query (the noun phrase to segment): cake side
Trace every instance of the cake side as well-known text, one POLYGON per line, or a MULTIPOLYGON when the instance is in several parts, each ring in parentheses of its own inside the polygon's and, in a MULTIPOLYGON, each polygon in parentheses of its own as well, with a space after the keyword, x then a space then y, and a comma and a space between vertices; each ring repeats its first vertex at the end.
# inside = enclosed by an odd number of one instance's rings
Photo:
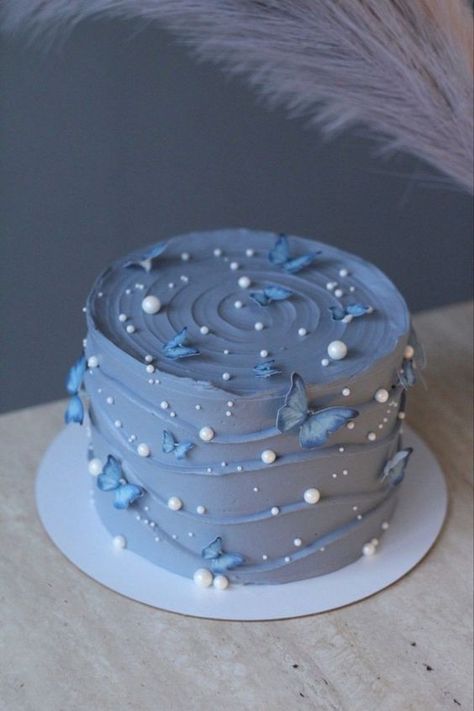
POLYGON ((113 536, 121 534, 130 548, 174 572, 189 576, 204 566, 237 582, 284 582, 329 572, 356 559, 386 527, 397 500, 393 474, 383 472, 400 448, 400 424, 404 409, 405 375, 399 373, 409 349, 409 311, 395 287, 379 270, 358 258, 328 246, 300 238, 288 238, 286 261, 268 259, 280 238, 270 233, 229 230, 178 237, 169 241, 164 252, 151 259, 140 251, 116 263, 99 278, 88 300, 85 386, 90 399, 92 469, 99 474, 110 457, 119 465, 123 482, 137 488, 141 494, 122 510, 114 508, 115 489, 97 490, 96 502, 101 518, 113 536), (299 422, 287 429, 278 418, 295 382, 296 372, 301 381, 299 422), (165 352, 170 347, 200 351, 175 358, 165 352), (186 339, 173 345, 177 335, 186 328, 186 339))

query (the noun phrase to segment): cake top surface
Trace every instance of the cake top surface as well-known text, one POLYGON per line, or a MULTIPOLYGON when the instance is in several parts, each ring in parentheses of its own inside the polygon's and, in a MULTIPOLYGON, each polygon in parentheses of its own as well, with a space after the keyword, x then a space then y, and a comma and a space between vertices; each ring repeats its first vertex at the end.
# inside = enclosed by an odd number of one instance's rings
POLYGON ((408 310, 403 298, 391 281, 375 266, 351 254, 328 245, 304 238, 242 229, 224 230, 186 234, 135 252, 117 261, 99 277, 89 296, 87 314, 89 329, 130 362, 147 363, 168 376, 205 383, 217 389, 247 397, 286 391, 292 372, 298 372, 308 384, 327 384, 340 379, 350 379, 391 353, 410 327, 408 310))

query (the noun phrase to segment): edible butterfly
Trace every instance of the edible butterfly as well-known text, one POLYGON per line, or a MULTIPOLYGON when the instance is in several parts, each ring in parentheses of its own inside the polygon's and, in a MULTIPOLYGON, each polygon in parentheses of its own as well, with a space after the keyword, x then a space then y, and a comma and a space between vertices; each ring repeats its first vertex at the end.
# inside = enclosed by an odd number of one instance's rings
POLYGON ((261 306, 266 306, 272 303, 285 300, 291 297, 294 292, 284 287, 273 285, 268 285, 262 290, 251 292, 249 295, 251 299, 261 306))
POLYGON ((78 360, 73 365, 70 369, 66 381, 66 391, 71 395, 64 417, 66 424, 73 423, 83 424, 84 416, 84 406, 78 394, 81 387, 86 367, 86 360, 83 353, 78 360))
POLYGON ((398 376, 400 383, 405 390, 415 385, 417 381, 415 370, 415 365, 413 359, 404 359, 402 365, 401 369, 398 376))
POLYGON ((120 463, 115 457, 109 455, 106 463, 101 474, 97 478, 97 485, 99 489, 105 492, 114 491, 114 507, 121 510, 127 509, 136 499, 143 495, 144 491, 140 486, 128 483, 124 476, 120 463))
POLYGON ((279 431, 284 433, 299 427, 299 438, 300 446, 304 448, 311 448, 318 447, 326 443, 330 435, 342 428, 347 422, 358 416, 358 411, 351 408, 335 406, 316 411, 310 410, 303 380, 299 374, 293 373, 291 377, 291 387, 286 396, 285 403, 278 411, 276 425, 279 431))
POLYGON ((413 449, 410 447, 408 448, 399 450, 391 459, 386 462, 381 477, 382 481, 387 481, 392 486, 397 486, 403 481, 407 464, 412 453, 413 449))
POLYGON ((344 306, 332 306, 328 308, 331 311, 333 320, 339 321, 346 320, 352 320, 352 318, 359 317, 374 312, 372 307, 363 305, 358 303, 355 303, 344 306))
POLYGON ((159 242, 141 254, 123 263, 124 268, 132 266, 140 267, 149 272, 152 266, 152 261, 160 256, 165 250, 167 246, 167 242, 159 242))
POLYGON ((223 550, 221 537, 218 537, 202 550, 202 556, 205 560, 209 560, 212 571, 216 573, 222 573, 228 570, 231 570, 240 565, 244 562, 244 557, 240 554, 224 552, 223 550))
POLYGON ((185 327, 174 336, 171 340, 164 344, 162 348, 166 357, 174 360, 186 357, 197 355, 201 352, 193 346, 187 345, 188 341, 187 336, 187 327, 185 327))
POLYGON ((177 442, 173 435, 168 431, 164 429, 162 437, 162 451, 165 453, 171 453, 174 451, 176 459, 180 460, 185 458, 190 450, 194 447, 193 443, 188 441, 182 442, 177 442))
POLYGON ((285 271, 292 274, 298 272, 312 263, 321 252, 321 249, 295 258, 290 258, 290 254, 288 238, 285 234, 280 234, 274 246, 270 251, 268 255, 269 260, 271 263, 281 267, 285 271))
POLYGON ((255 376, 261 378, 267 378, 282 372, 275 366, 275 359, 269 359, 257 364, 253 369, 255 376))
POLYGON ((64 417, 66 424, 74 423, 83 424, 84 416, 84 409, 83 404, 79 395, 75 394, 70 399, 67 406, 64 417))

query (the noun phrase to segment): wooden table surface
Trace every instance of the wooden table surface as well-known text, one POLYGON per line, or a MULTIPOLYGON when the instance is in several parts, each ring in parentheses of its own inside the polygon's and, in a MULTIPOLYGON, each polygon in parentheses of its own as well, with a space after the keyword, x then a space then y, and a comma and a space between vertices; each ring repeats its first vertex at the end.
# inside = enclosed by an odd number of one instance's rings
POLYGON ((430 361, 425 373, 426 389, 420 384, 411 392, 408 421, 436 454, 446 474, 450 493, 449 518, 435 547, 415 569, 396 584, 369 599, 336 611, 294 620, 254 623, 209 621, 181 616, 146 607, 108 590, 79 571, 54 547, 41 527, 35 511, 33 485, 36 468, 46 447, 62 426, 63 403, 53 403, 1 416, 0 421, 1 482, 0 513, 0 708, 9 711, 102 711, 127 709, 169 711, 216 708, 269 710, 316 709, 320 711, 431 711, 472 707, 472 371, 472 306, 464 303, 420 314, 414 319, 430 361))

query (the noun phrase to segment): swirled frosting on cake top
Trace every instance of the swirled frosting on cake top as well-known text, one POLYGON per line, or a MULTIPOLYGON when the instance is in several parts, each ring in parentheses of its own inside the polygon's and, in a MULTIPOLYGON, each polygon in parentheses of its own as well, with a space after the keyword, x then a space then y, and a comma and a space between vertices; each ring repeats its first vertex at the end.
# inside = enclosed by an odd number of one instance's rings
MULTIPOLYGON (((233 582, 254 583, 286 582, 329 572, 356 559, 384 531, 396 503, 396 485, 401 481, 408 454, 400 451, 400 430, 405 388, 412 378, 409 340, 410 322, 407 306, 392 282, 375 266, 336 248, 304 238, 238 229, 187 234, 138 251, 115 263, 98 278, 88 299, 85 387, 90 400, 91 472, 98 476, 96 494, 97 511, 112 535, 159 565, 207 584, 217 575, 233 582)), ((71 420, 80 421, 79 365, 69 383, 71 420)))

